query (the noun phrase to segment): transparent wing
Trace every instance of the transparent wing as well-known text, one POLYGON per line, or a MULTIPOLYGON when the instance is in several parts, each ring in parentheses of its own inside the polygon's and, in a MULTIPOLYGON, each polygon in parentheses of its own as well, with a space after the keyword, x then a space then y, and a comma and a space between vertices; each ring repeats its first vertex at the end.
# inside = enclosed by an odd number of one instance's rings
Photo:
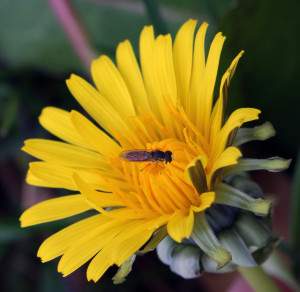
POLYGON ((148 161, 152 160, 151 151, 149 151, 146 149, 134 149, 130 150, 124 151, 119 154, 119 157, 121 160, 135 162, 141 162, 148 161))

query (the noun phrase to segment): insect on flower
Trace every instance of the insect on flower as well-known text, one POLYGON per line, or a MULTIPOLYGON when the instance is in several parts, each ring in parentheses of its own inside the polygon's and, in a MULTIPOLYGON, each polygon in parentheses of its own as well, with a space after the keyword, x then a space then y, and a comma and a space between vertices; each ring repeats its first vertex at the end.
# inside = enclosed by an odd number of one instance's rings
POLYGON ((134 150, 130 150, 124 151, 119 154, 119 158, 125 161, 134 162, 143 162, 150 161, 150 163, 155 162, 165 162, 166 164, 171 162, 174 158, 174 156, 171 151, 168 150, 164 152, 165 151, 157 150, 137 149, 132 149, 134 150))

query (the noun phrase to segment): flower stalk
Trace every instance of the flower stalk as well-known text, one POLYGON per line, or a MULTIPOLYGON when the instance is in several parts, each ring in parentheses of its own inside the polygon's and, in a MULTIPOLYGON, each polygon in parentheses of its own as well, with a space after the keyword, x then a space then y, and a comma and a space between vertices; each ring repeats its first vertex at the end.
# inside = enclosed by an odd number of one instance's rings
POLYGON ((270 276, 259 266, 255 267, 243 267, 241 266, 237 268, 239 272, 255 292, 266 292, 264 291, 280 292, 279 288, 278 287, 274 282, 270 276))

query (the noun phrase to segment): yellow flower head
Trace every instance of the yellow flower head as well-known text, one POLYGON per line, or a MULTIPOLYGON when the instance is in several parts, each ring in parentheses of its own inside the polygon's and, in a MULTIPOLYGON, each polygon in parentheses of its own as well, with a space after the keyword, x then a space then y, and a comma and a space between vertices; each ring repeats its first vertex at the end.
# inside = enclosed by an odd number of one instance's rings
MULTIPOLYGON (((260 110, 245 107, 234 111, 225 122, 225 115, 227 100, 227 89, 243 51, 234 60, 222 78, 220 88, 215 90, 215 84, 221 52, 225 37, 219 32, 212 42, 207 59, 205 58, 204 41, 208 23, 203 23, 194 36, 196 20, 189 20, 180 29, 172 46, 171 35, 160 35, 155 39, 152 26, 144 27, 140 37, 140 68, 129 41, 124 41, 118 46, 116 54, 116 65, 106 56, 102 56, 93 62, 91 70, 95 87, 76 75, 67 80, 68 88, 76 99, 99 126, 97 126, 77 111, 69 112, 51 107, 44 108, 39 120, 43 127, 63 141, 32 139, 26 141, 23 150, 41 160, 30 164, 27 179, 29 184, 45 187, 62 188, 77 192, 71 195, 49 200, 36 205, 24 212, 20 219, 22 227, 64 218, 93 209, 98 213, 64 229, 45 240, 37 253, 43 262, 62 256, 57 269, 65 276, 71 273, 92 258, 87 271, 87 279, 97 281, 111 265, 121 265, 147 243, 145 251, 155 247, 166 234, 179 243, 192 235, 195 218, 215 202, 226 203, 224 198, 217 199, 216 191, 225 187, 221 181, 224 177, 221 172, 228 167, 237 164, 241 153, 232 143, 236 133, 243 123, 257 119, 260 110), (171 152, 168 163, 163 162, 167 150, 171 152), (214 90, 220 93, 214 103, 214 90), (153 153, 160 153, 160 158, 155 158, 153 153)), ((267 213, 266 209, 254 212, 267 213)))

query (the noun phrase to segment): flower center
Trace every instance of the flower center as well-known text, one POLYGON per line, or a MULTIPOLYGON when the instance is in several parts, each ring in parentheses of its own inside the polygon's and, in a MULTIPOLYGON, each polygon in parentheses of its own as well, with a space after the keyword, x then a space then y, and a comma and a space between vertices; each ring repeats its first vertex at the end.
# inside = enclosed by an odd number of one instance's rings
POLYGON ((128 121, 133 134, 124 136, 115 136, 125 151, 131 155, 129 160, 125 158, 125 161, 119 161, 120 168, 119 169, 124 175, 127 182, 131 185, 129 189, 135 191, 128 191, 120 189, 114 191, 121 198, 125 205, 139 213, 143 216, 150 217, 167 214, 171 214, 177 211, 188 214, 192 206, 196 206, 198 208, 201 204, 201 194, 199 194, 191 181, 186 179, 185 175, 185 171, 190 162, 200 155, 204 155, 206 161, 203 173, 204 177, 209 170, 209 143, 202 133, 200 133, 184 112, 183 108, 168 104, 169 112, 172 122, 168 127, 153 117, 143 112, 138 116, 130 117, 128 121), (165 157, 169 154, 169 158, 165 157), (136 157, 139 155, 143 157, 136 157))
MULTIPOLYGON (((133 209, 138 213, 145 215, 147 217, 173 213, 178 210, 184 213, 188 214, 191 206, 198 206, 200 202, 199 195, 193 186, 188 183, 184 177, 184 171, 189 161, 196 156, 187 144, 175 139, 170 138, 157 142, 147 143, 147 149, 148 153, 155 153, 160 152, 158 156, 152 160, 143 162, 123 162, 123 169, 127 179, 133 186, 134 192, 130 192, 130 196, 122 194, 123 201, 129 207, 133 209), (166 164, 164 159, 167 151, 172 153, 172 160, 166 164)), ((119 189, 118 194, 123 193, 119 189)))

